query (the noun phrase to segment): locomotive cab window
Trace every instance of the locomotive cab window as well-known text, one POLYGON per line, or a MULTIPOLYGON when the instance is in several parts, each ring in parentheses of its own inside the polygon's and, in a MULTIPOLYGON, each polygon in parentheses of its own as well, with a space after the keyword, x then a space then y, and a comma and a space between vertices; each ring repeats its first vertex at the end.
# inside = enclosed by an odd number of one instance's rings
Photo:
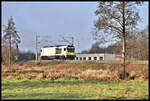
POLYGON ((67 48, 68 52, 74 52, 75 48, 74 48, 70 47, 72 48, 67 48))
POLYGON ((66 48, 64 48, 64 51, 66 51, 66 48))

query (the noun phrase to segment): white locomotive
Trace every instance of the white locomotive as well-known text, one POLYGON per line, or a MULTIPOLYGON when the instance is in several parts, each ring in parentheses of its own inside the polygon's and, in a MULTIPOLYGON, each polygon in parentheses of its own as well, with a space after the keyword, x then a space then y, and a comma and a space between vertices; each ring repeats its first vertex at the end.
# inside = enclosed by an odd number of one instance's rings
POLYGON ((47 60, 52 59, 74 59, 75 57, 75 47, 71 45, 60 45, 56 46, 48 46, 41 48, 41 59, 44 60, 49 59, 47 60))

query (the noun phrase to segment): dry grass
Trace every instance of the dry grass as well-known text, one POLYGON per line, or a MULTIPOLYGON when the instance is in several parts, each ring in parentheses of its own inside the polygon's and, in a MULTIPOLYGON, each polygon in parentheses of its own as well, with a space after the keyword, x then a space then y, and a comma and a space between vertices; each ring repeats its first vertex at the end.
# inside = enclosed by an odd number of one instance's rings
MULTIPOLYGON (((50 79, 67 78, 83 79, 88 80, 94 80, 109 81, 120 80, 120 74, 122 73, 122 69, 121 65, 117 64, 109 64, 91 63, 73 63, 55 62, 45 63, 41 63, 37 65, 35 63, 29 62, 20 62, 13 64, 11 67, 3 65, 2 66, 2 79, 25 79, 39 79, 37 80, 46 79, 50 79)), ((128 79, 139 80, 148 80, 148 65, 139 65, 129 64, 128 66, 127 64, 126 70, 128 74, 128 79)))

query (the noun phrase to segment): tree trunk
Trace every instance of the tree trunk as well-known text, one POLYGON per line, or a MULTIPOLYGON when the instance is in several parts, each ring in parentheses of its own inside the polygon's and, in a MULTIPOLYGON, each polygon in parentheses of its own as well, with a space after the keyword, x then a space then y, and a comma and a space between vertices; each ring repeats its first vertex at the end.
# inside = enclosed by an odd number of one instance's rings
POLYGON ((123 12, 121 13, 123 14, 122 18, 123 22, 123 29, 122 42, 122 55, 123 69, 123 79, 127 78, 125 76, 125 71, 126 73, 125 68, 125 60, 126 54, 124 53, 126 53, 125 49, 126 49, 125 34, 125 14, 124 9, 125 11, 125 4, 123 0, 122 9, 123 12))
POLYGON ((10 35, 9 44, 9 67, 11 64, 11 37, 10 35))

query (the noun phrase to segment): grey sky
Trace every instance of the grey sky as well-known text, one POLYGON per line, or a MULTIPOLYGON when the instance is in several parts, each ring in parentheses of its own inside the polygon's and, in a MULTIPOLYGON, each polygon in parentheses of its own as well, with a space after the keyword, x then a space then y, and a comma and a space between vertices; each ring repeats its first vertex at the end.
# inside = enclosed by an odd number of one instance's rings
MULTIPOLYGON (((97 6, 97 2, 2 2, 2 23, 3 25, 7 25, 9 17, 12 15, 16 24, 16 28, 23 34, 20 34, 21 39, 22 43, 18 46, 23 50, 29 50, 34 51, 35 49, 35 36, 36 34, 42 36, 47 35, 52 37, 43 37, 43 39, 49 40, 49 39, 54 41, 54 40, 59 38, 59 35, 70 36, 74 36, 75 38, 75 44, 77 47, 77 42, 80 41, 79 50, 77 48, 77 51, 81 51, 87 49, 89 49, 94 41, 92 38, 92 34, 90 33, 92 30, 93 26, 93 22, 96 17, 94 14, 95 9, 96 10, 97 6)), ((148 24, 148 2, 145 2, 143 6, 139 8, 139 12, 141 17, 143 18, 143 22, 139 24, 140 28, 140 29, 145 28, 148 24)))

